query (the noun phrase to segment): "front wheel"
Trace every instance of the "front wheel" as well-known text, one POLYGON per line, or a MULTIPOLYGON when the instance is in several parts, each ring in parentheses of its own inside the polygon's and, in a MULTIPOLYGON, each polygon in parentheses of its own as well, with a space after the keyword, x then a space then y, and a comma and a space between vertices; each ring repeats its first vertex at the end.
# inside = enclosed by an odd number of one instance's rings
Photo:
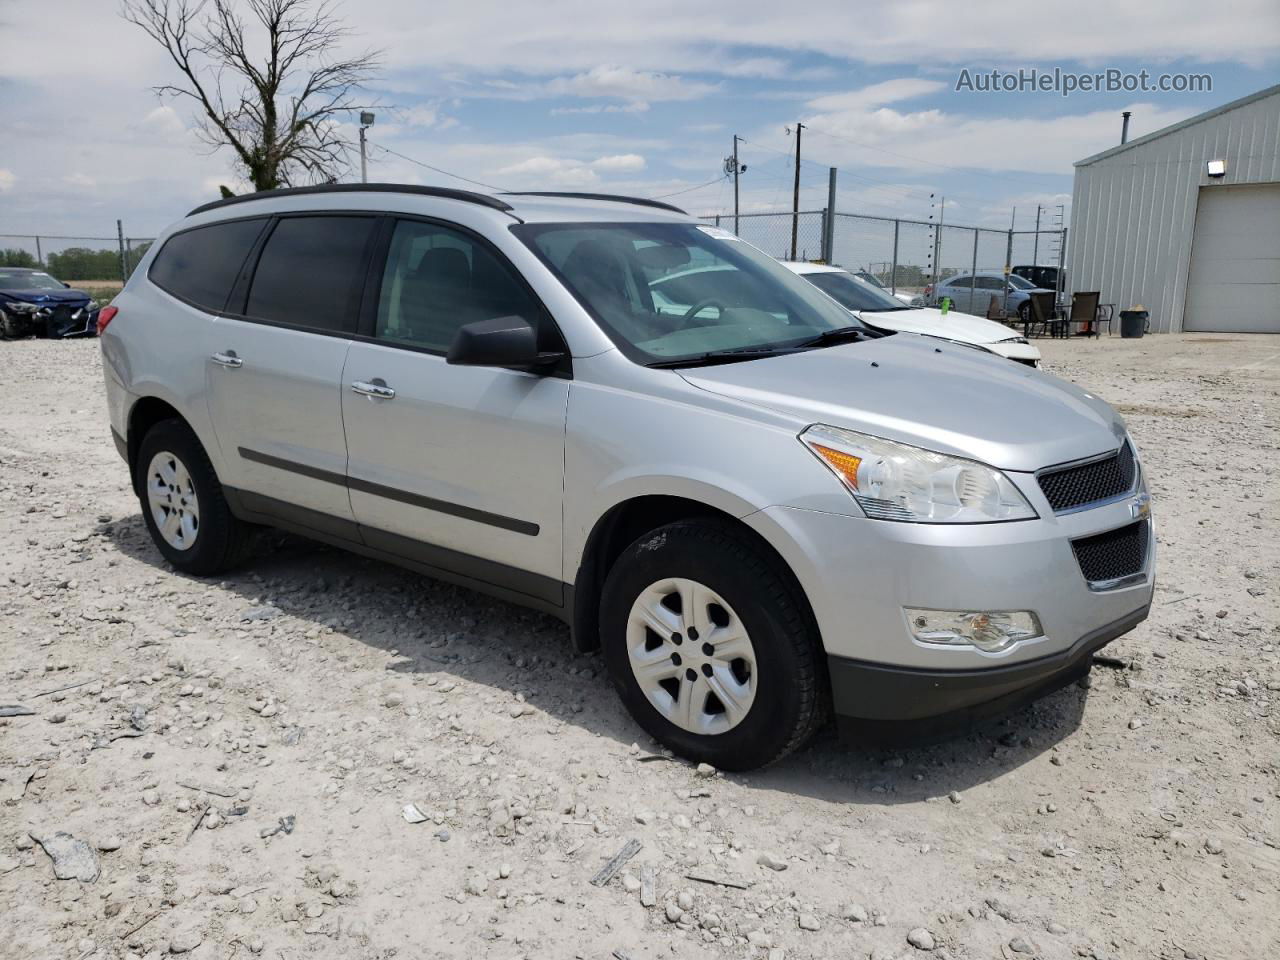
POLYGON ((691 520, 671 524, 644 535, 624 550, 607 577, 601 603, 602 651, 614 686, 637 722, 652 736, 682 756, 729 770, 746 770, 775 762, 805 743, 824 719, 827 699, 818 638, 798 589, 776 558, 746 534, 718 521, 691 520))
POLYGON ((178 570, 197 575, 211 575, 227 570, 240 562, 250 545, 251 528, 231 513, 214 469, 194 432, 182 420, 170 419, 156 424, 143 437, 135 463, 135 482, 145 522, 155 544, 165 558, 178 570))
POLYGON ((1024 301, 1018 308, 1018 313, 1019 321, 1025 324, 1029 322, 1031 315, 1031 305, 1030 301, 1024 301))
POLYGON ((0 309, 0 338, 12 340, 20 338, 26 334, 25 326, 16 316, 0 309))

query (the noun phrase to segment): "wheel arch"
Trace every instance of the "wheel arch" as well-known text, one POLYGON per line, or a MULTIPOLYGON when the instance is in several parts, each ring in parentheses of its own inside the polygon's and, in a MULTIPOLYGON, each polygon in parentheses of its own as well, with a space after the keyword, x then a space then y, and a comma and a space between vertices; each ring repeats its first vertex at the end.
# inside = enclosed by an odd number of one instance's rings
POLYGON ((136 493, 140 493, 137 487, 137 456, 143 440, 149 430, 158 423, 170 419, 178 419, 190 428, 191 424, 173 405, 157 396, 144 396, 135 401, 131 407, 128 414, 126 439, 127 459, 132 484, 136 493))
POLYGON ((730 512, 702 501, 682 496, 665 494, 649 494, 634 496, 616 503, 600 516, 587 536, 569 600, 573 641, 576 650, 583 652, 599 649, 599 608, 601 592, 608 573, 625 548, 645 533, 677 521, 699 519, 714 520, 726 525, 762 549, 791 584, 819 643, 821 639, 812 607, 799 579, 778 549, 761 533, 730 512))

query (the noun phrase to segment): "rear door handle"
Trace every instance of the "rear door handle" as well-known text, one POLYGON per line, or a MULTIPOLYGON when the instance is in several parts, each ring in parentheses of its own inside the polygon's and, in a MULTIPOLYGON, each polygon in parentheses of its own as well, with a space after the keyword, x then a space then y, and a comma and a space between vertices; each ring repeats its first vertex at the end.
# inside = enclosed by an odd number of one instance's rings
POLYGON ((396 395, 396 390, 379 381, 368 382, 362 381, 355 381, 351 383, 352 391, 361 395, 377 399, 393 399, 396 395))
POLYGON ((215 362, 226 367, 234 368, 238 368, 242 366, 243 360, 236 355, 235 351, 229 350, 224 353, 220 352, 213 354, 211 359, 215 362))

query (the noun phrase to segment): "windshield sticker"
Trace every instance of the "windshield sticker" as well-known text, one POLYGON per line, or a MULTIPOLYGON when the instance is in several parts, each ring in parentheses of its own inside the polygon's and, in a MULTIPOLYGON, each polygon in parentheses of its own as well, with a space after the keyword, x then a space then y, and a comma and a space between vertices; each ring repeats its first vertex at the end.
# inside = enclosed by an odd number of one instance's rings
POLYGON ((701 225, 696 228, 711 237, 723 240, 741 241, 741 238, 730 232, 719 227, 701 225))

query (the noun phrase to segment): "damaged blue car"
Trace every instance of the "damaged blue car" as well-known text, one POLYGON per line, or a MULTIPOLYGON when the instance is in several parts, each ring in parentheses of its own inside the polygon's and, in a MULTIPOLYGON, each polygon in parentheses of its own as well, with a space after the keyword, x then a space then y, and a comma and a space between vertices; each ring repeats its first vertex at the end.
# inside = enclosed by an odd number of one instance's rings
POLYGON ((34 334, 39 337, 58 338, 96 335, 99 304, 87 292, 74 289, 42 270, 28 268, 0 267, 0 335, 5 339, 14 339, 34 334))

